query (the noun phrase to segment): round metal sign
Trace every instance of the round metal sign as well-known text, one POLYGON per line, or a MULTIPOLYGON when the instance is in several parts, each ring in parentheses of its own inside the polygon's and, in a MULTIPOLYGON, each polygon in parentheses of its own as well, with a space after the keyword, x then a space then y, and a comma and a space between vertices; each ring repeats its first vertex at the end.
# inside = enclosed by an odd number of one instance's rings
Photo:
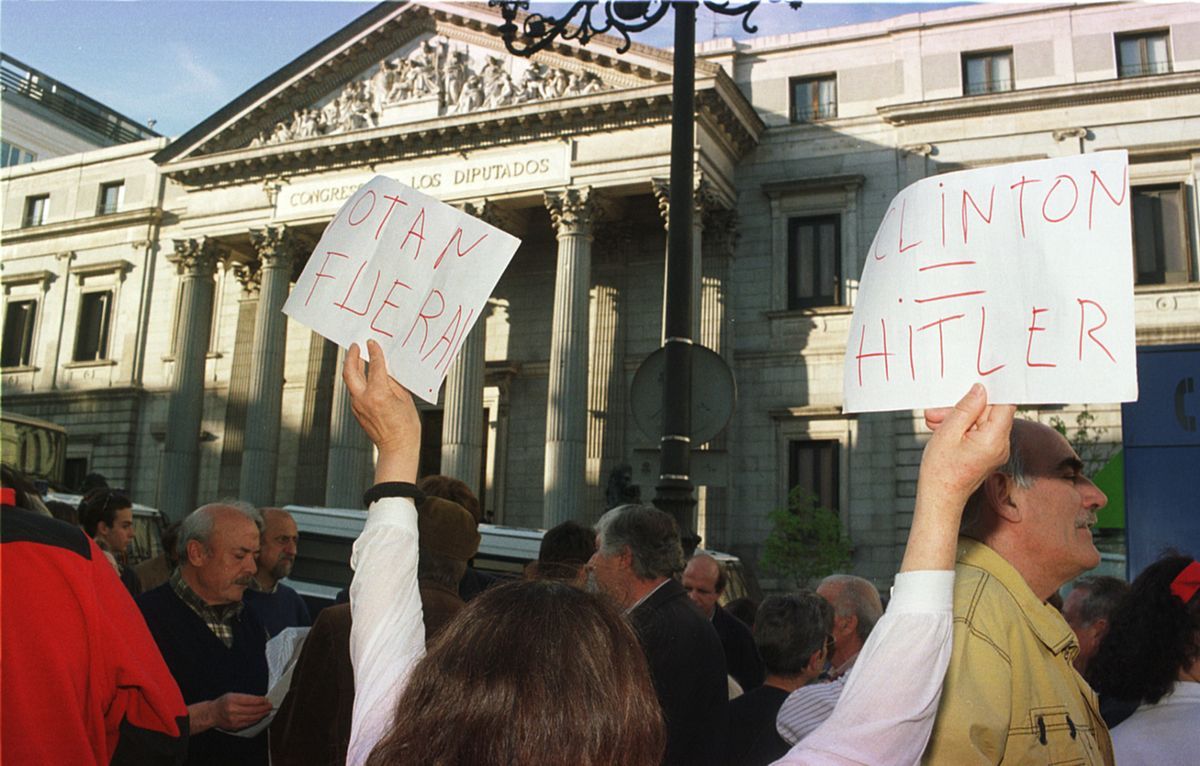
MULTIPOLYGON (((691 406, 691 444, 696 446, 709 441, 723 430, 732 416, 736 399, 736 388, 732 370, 723 358, 706 347, 696 345, 692 346, 691 406)), ((631 408, 635 421, 646 436, 656 441, 662 436, 663 378, 665 371, 665 348, 659 348, 647 357, 635 372, 631 387, 631 408)))

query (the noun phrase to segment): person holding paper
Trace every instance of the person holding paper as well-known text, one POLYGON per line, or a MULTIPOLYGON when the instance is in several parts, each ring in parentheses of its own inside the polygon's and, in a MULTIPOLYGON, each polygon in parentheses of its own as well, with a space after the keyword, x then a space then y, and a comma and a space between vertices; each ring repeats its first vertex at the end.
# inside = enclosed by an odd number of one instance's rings
POLYGON ((1094 693, 1071 665, 1079 649, 1077 637, 1059 612, 1044 602, 1067 581, 1098 565, 1101 558, 1091 538, 1097 512, 1108 499, 1083 473, 1083 464, 1066 439, 1051 427, 1020 419, 1012 425, 1009 461, 986 479, 966 504, 956 567, 954 645, 941 704, 925 760, 928 764, 1113 764, 1112 745, 1094 693))
MULTIPOLYGON (((967 498, 1008 456, 1008 438, 1014 406, 987 406, 986 391, 978 384, 953 408, 926 411, 926 423, 936 431, 923 452, 913 524, 890 606, 861 653, 855 673, 832 717, 779 762, 785 764, 916 764, 928 739, 950 653, 955 550, 961 510, 967 498), (885 685, 891 693, 882 699, 877 691, 885 685)), ((352 603, 355 613, 351 646, 357 689, 348 764, 363 764, 405 706, 404 693, 413 668, 422 661, 424 639, 416 577, 416 512, 409 486, 416 476, 420 441, 420 422, 409 393, 389 378, 379 344, 368 342, 373 362, 369 378, 356 344, 347 355, 344 374, 356 416, 380 451, 367 523, 355 546, 352 603)), ((561 699, 530 700, 533 711, 545 704, 548 717, 560 711, 561 699)), ((577 732, 562 731, 567 739, 577 732)))
POLYGON ((261 517, 253 507, 241 504, 213 503, 196 509, 183 520, 179 535, 180 564, 166 583, 136 599, 151 633, 187 704, 191 734, 187 764, 192 765, 267 764, 267 735, 264 731, 252 737, 240 737, 227 733, 250 726, 271 712, 272 702, 263 696, 268 687, 267 632, 250 611, 243 608, 243 595, 256 571, 255 555, 259 552, 261 517))

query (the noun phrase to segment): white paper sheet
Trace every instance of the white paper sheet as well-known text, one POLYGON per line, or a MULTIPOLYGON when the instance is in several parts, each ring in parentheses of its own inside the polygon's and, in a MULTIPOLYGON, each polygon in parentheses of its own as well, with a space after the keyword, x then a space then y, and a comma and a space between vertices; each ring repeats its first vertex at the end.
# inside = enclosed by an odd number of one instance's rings
POLYGON ((916 409, 954 404, 975 381, 984 382, 993 403, 1114 403, 1137 399, 1130 198, 1126 151, 1114 151, 990 167, 929 177, 902 190, 889 206, 866 257, 845 356, 844 387, 846 412, 916 409))
POLYGON ((436 403, 441 382, 521 241, 478 219, 385 176, 377 176, 354 192, 327 227, 283 309, 288 315, 344 348, 358 342, 366 357, 366 340, 371 337, 382 345, 392 377, 426 402, 436 403))

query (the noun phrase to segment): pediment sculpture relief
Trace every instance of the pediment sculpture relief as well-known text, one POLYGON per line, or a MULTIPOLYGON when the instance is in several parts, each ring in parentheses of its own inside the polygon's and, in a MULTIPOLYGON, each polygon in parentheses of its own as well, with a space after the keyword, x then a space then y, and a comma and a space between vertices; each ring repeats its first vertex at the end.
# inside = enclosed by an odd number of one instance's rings
POLYGON ((426 112, 409 110, 408 117, 420 119, 438 116, 468 114, 527 102, 590 94, 611 88, 594 72, 576 72, 535 62, 509 60, 498 56, 485 55, 481 61, 473 57, 470 50, 453 48, 448 40, 440 38, 424 41, 408 55, 387 59, 358 79, 347 83, 340 91, 312 107, 296 110, 291 117, 260 133, 248 145, 254 147, 378 127, 404 121, 405 107, 421 105, 428 107, 426 112), (516 77, 509 68, 524 66, 516 77))

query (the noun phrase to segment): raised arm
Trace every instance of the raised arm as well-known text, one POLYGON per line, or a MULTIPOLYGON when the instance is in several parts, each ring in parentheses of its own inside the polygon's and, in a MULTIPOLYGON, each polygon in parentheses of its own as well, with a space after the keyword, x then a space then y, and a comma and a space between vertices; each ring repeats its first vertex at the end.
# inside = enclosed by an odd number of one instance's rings
MULTIPOLYGON (((411 669, 423 654, 424 632, 416 575, 418 542, 416 510, 410 498, 386 497, 371 504, 364 529, 354 547, 351 563, 355 572, 351 587, 352 630, 350 651, 356 681, 348 764, 362 764, 393 719, 396 704, 411 669)), ((346 355, 343 376, 355 415, 378 450, 375 478, 377 484, 416 481, 420 442, 420 421, 410 393, 390 378, 382 349, 373 341, 368 341, 371 363, 366 373, 358 346, 353 344, 346 355)))
POLYGON ((777 763, 791 766, 829 764, 917 764, 932 731, 951 650, 954 564, 962 509, 973 490, 1008 457, 1008 440, 1015 408, 1010 405, 987 406, 985 389, 977 383, 953 408, 926 411, 925 420, 934 433, 924 450, 920 467, 914 516, 905 553, 888 609, 860 653, 832 716, 777 763))
POLYGON ((1009 439, 1015 409, 1013 405, 988 405, 985 388, 977 382, 953 408, 926 410, 925 422, 934 433, 924 450, 920 466, 914 516, 900 570, 904 572, 922 570, 950 570, 954 568, 957 540, 962 512, 968 498, 990 473, 1008 459, 1009 439))

